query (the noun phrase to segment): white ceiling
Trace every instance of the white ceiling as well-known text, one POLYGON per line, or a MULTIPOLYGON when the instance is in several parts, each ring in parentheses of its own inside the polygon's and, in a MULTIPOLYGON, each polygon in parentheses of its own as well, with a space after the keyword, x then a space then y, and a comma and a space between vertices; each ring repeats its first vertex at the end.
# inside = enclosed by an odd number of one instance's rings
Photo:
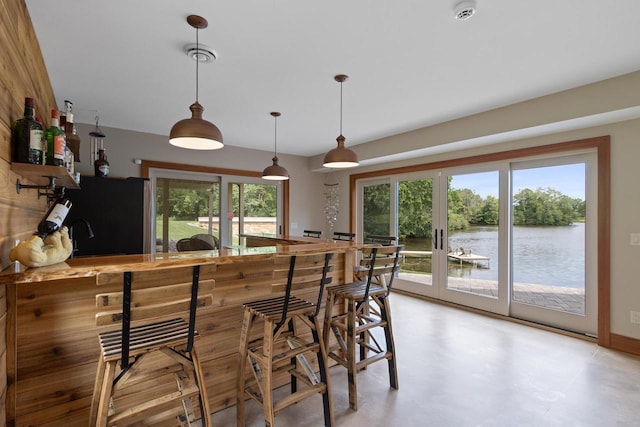
POLYGON ((195 63, 183 53, 183 45, 195 42, 195 30, 186 23, 187 15, 198 14, 209 20, 209 27, 199 32, 200 43, 213 47, 219 53, 218 61, 200 66, 199 102, 205 107, 204 118, 218 125, 228 145, 273 151, 274 133, 272 111, 283 112, 278 121, 278 151, 303 156, 317 155, 333 148, 339 131, 340 86, 332 77, 342 72, 350 77, 343 87, 343 132, 350 146, 635 71, 640 69, 640 0, 477 0, 477 15, 464 22, 453 19, 455 0, 333 0, 314 1, 286 0, 26 0, 59 107, 65 99, 73 100, 76 122, 93 123, 97 111, 103 126, 167 135, 174 122, 190 116, 188 107, 195 99, 195 63))

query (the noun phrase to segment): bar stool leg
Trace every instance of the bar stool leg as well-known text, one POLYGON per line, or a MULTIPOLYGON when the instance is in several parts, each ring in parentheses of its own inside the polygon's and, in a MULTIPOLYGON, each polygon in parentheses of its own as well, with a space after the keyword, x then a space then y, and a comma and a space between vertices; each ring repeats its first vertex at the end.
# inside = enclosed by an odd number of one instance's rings
POLYGON ((327 369, 328 359, 327 350, 325 346, 324 340, 321 340, 319 335, 320 323, 315 315, 312 319, 315 328, 312 331, 312 335, 315 342, 319 343, 319 350, 317 354, 318 363, 321 382, 325 383, 325 390, 322 395, 323 401, 324 413, 325 427, 332 427, 334 423, 333 405, 331 400, 332 398, 330 379, 327 369))
POLYGON ((242 427, 245 425, 245 396, 246 366, 248 355, 248 345, 253 318, 254 316, 246 309, 244 313, 240 339, 239 352, 237 379, 236 404, 237 426, 242 427))
POLYGON ((325 347, 327 354, 330 352, 331 327, 333 308, 336 299, 334 294, 331 292, 327 292, 327 296, 325 306, 325 313, 323 329, 322 330, 324 347, 325 347))
POLYGON ((390 352, 391 356, 388 360, 388 364, 390 381, 390 386, 395 389, 398 389, 398 376, 396 362, 396 353, 392 330, 390 306, 387 296, 381 298, 381 302, 380 306, 381 312, 381 318, 383 322, 387 322, 384 328, 387 352, 390 352))
POLYGON ((116 362, 105 362, 105 371, 101 389, 101 393, 98 405, 97 421, 95 425, 97 427, 106 427, 107 423, 108 412, 111 396, 112 385, 115 375, 116 362))
POLYGON ((347 364, 349 399, 350 408, 357 412, 357 388, 356 377, 357 373, 356 366, 356 324, 357 320, 356 311, 357 309, 355 300, 349 299, 348 304, 347 327, 347 352, 346 356, 347 364))
POLYGON ((262 403, 266 427, 270 427, 274 426, 275 420, 275 416, 273 408, 272 384, 273 352, 273 330, 274 326, 272 321, 265 319, 264 325, 263 354, 265 367, 262 379, 262 403))
MULTIPOLYGON (((361 343, 366 345, 360 345, 360 360, 365 360, 368 356, 368 346, 370 339, 368 330, 363 330, 365 331, 361 332, 359 338, 361 343)), ((369 302, 366 300, 364 300, 357 304, 356 305, 356 313, 361 315, 368 316, 370 311, 369 308, 369 302)), ((357 322, 357 326, 362 326, 364 323, 364 321, 359 320, 359 316, 356 315, 357 322)), ((360 369, 362 370, 366 370, 366 365, 360 369)))
POLYGON ((193 368, 198 386, 200 390, 201 401, 201 410, 203 411, 202 418, 204 427, 212 427, 211 416, 211 410, 206 389, 206 385, 204 379, 204 374, 201 368, 199 357, 196 350, 195 345, 192 349, 190 356, 193 362, 193 368))
MULTIPOLYGON (((290 390, 292 394, 297 392, 297 377, 291 373, 290 378, 290 390)), ((288 330, 293 336, 297 336, 296 331, 294 320, 295 319, 291 318, 288 323, 288 330)), ((298 359, 294 356, 290 359, 290 363, 298 369, 298 359)))
POLYGON ((89 427, 94 427, 96 424, 98 412, 98 406, 105 373, 105 364, 104 360, 101 356, 99 359, 96 377, 93 394, 89 422, 89 427))

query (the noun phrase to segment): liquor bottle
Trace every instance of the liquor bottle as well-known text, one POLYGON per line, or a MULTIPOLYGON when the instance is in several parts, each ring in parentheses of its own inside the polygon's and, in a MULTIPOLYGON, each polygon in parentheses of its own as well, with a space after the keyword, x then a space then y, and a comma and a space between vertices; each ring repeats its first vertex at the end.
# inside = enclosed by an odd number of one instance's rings
POLYGON ((64 132, 59 128, 59 113, 57 109, 51 109, 51 126, 46 130, 47 148, 47 160, 46 164, 58 166, 64 166, 65 136, 64 132))
POLYGON ((95 177, 107 177, 109 173, 109 163, 106 156, 104 149, 98 149, 98 159, 94 162, 95 172, 95 177))
POLYGON ((59 230, 67 215, 72 205, 71 201, 67 199, 59 199, 54 203, 38 225, 36 234, 44 240, 46 236, 59 230))
POLYGON ((61 123, 61 129, 65 132, 66 138, 66 143, 69 148, 74 156, 74 161, 80 161, 79 154, 79 148, 80 140, 75 129, 74 119, 74 115, 72 111, 72 102, 68 100, 65 100, 65 124, 63 128, 61 123))
POLYGON ((42 153, 41 158, 41 163, 39 164, 45 165, 46 163, 46 153, 47 149, 46 132, 45 133, 43 122, 41 117, 37 116, 36 115, 35 119, 41 126, 43 130, 42 129, 41 136, 41 149, 42 153))
POLYGON ((35 103, 34 98, 25 98, 24 117, 15 121, 12 127, 12 161, 21 163, 42 164, 42 141, 43 127, 34 119, 35 103))

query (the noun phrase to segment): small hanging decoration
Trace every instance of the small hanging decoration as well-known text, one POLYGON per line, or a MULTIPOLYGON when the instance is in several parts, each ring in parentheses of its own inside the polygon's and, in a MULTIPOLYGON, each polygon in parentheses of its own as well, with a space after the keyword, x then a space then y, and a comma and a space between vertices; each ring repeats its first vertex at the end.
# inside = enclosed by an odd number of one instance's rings
POLYGON ((325 218, 329 229, 328 235, 332 237, 339 210, 339 184, 332 171, 328 175, 324 185, 324 189, 325 203, 324 208, 325 218))

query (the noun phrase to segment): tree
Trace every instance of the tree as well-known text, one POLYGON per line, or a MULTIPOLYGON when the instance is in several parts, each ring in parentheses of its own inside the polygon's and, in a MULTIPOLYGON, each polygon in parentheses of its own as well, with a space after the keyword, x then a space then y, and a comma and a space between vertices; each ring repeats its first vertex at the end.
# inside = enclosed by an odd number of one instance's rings
POLYGON ((479 213, 477 224, 484 225, 498 225, 499 221, 499 200, 492 196, 488 196, 484 201, 479 213))
POLYGON ((398 220, 398 229, 399 237, 426 238, 431 237, 432 231, 432 179, 419 180, 403 181, 399 183, 398 220))
POLYGON ((581 212, 575 208, 584 209, 583 202, 578 199, 573 199, 553 189, 549 188, 543 189, 539 188, 534 191, 530 189, 524 189, 514 196, 513 212, 514 222, 515 225, 569 225, 583 216, 581 212))
POLYGON ((363 206, 364 204, 363 215, 364 235, 386 235, 389 233, 390 221, 390 184, 378 184, 376 185, 368 185, 364 187, 363 196, 363 206))

